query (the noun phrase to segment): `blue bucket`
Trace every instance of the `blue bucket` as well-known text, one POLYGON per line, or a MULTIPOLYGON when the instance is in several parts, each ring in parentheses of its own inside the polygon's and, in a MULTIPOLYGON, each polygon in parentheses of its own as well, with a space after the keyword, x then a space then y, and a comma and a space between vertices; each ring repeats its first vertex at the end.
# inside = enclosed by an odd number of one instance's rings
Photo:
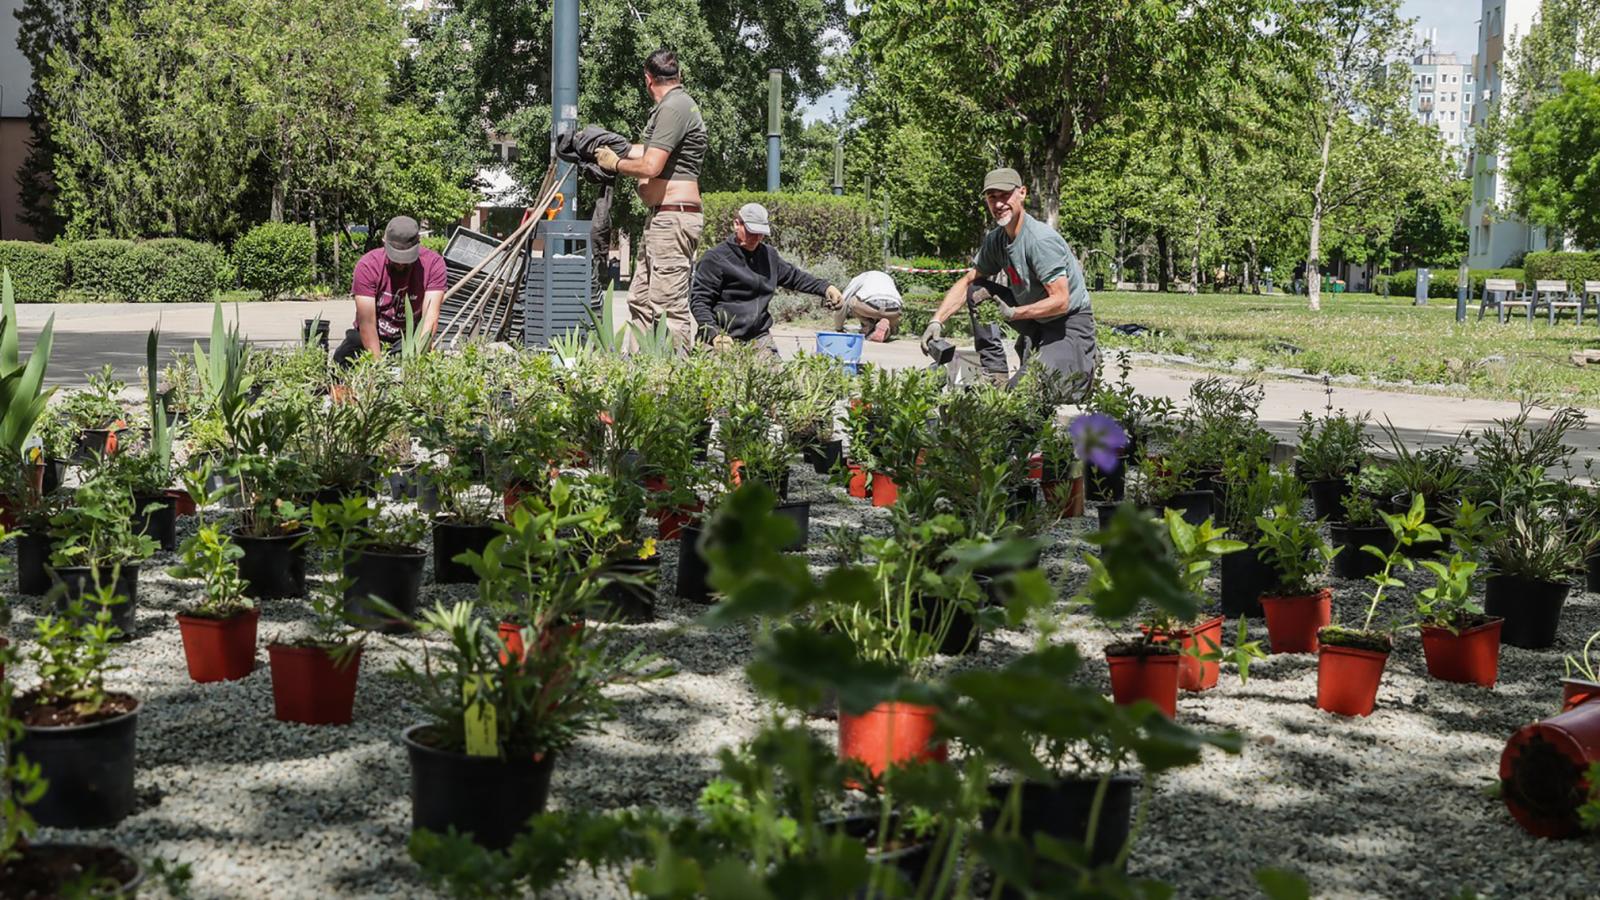
POLYGON ((816 343, 816 352, 820 355, 830 356, 848 364, 859 362, 864 348, 864 335, 838 332, 818 332, 816 343))

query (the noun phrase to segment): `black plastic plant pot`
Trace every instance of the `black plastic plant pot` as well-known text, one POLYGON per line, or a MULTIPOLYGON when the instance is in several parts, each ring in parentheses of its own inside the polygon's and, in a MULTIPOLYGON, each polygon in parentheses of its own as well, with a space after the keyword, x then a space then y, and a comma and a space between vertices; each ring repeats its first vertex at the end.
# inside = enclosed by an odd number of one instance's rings
POLYGON ((1315 519, 1336 519, 1343 514, 1343 498, 1349 491, 1349 481, 1345 478, 1324 480, 1307 481, 1307 489, 1313 505, 1315 519))
POLYGON ((413 829, 423 829, 442 834, 451 828, 470 836, 474 842, 492 851, 506 848, 526 827, 529 819, 545 810, 555 756, 547 753, 537 760, 468 755, 430 747, 429 736, 433 726, 417 725, 401 734, 410 760, 413 829))
POLYGON ((128 428, 112 428, 86 429, 80 433, 72 461, 82 463, 87 463, 114 451, 121 437, 128 428))
POLYGON ((44 595, 53 583, 46 566, 53 551, 53 542, 47 533, 29 533, 19 535, 15 546, 19 592, 28 595, 44 595))
POLYGON ((409 500, 414 501, 418 499, 422 486, 422 481, 416 476, 416 466, 408 466, 399 470, 388 473, 385 479, 388 487, 390 499, 398 502, 409 500))
MULTIPOLYGON (((124 598, 123 602, 110 606, 112 624, 121 631, 123 640, 134 636, 136 625, 137 597, 139 564, 124 564, 117 568, 102 568, 99 572, 99 584, 113 584, 115 594, 124 598), (111 581, 115 570, 115 582, 111 581)), ((96 593, 96 577, 93 568, 86 567, 59 567, 54 569, 55 577, 63 583, 65 590, 56 600, 57 611, 65 612, 71 601, 81 597, 93 597, 96 593)), ((92 615, 97 611, 91 608, 86 611, 92 615)))
POLYGON ((42 490, 47 494, 52 493, 59 489, 64 483, 68 461, 63 459, 49 457, 44 460, 44 468, 42 484, 42 490))
MULTIPOLYGON (((1044 834, 1058 840, 1082 844, 1087 835, 1092 805, 1099 783, 1097 779, 1074 779, 1063 780, 1053 785, 1024 781, 1021 786, 1016 832, 1027 845, 1035 846, 1035 835, 1044 834)), ((1129 836, 1135 793, 1141 779, 1129 773, 1111 776, 1103 802, 1090 855, 1091 865, 1102 866, 1115 860, 1129 836)), ((989 785, 988 790, 997 805, 983 809, 981 816, 985 831, 995 831, 1012 786, 1008 782, 989 785)), ((1014 892, 1005 896, 1021 896, 1014 892)))
POLYGON ((1333 522, 1330 526, 1331 542, 1340 549, 1332 564, 1334 576, 1347 579, 1359 579, 1382 572, 1383 562, 1371 554, 1362 550, 1363 546, 1372 546, 1387 554, 1395 545, 1395 536, 1384 523, 1374 526, 1351 526, 1333 522))
POLYGON ((1118 458, 1114 468, 1109 472, 1102 472, 1093 466, 1087 468, 1086 500, 1091 503, 1100 502, 1120 502, 1125 496, 1126 456, 1118 458))
POLYGON ((1585 589, 1589 592, 1600 592, 1600 553, 1585 558, 1585 589))
POLYGON ((49 786, 43 798, 28 810, 38 823, 48 827, 82 829, 115 827, 134 807, 135 739, 139 708, 136 700, 134 709, 106 720, 77 725, 53 726, 25 726, 22 738, 14 746, 14 752, 38 765, 49 786))
MULTIPOLYGON (((945 655, 962 655, 976 652, 980 646, 982 634, 973 611, 963 606, 949 612, 949 624, 938 648, 938 652, 945 655)), ((944 623, 946 599, 940 598, 918 597, 917 604, 923 615, 921 621, 931 628, 944 623)))
MULTIPOLYGON (((1168 499, 1161 507, 1178 510, 1187 524, 1198 526, 1213 514, 1215 495, 1211 490, 1192 490, 1177 493, 1168 499)), ((1162 510, 1157 510, 1158 516, 1162 510)))
POLYGON ((176 506, 173 498, 165 494, 135 495, 135 509, 132 519, 132 526, 136 534, 145 534, 157 541, 162 550, 172 552, 176 546, 176 506))
MULTIPOLYGON (((891 896, 913 896, 932 860, 933 845, 930 841, 913 839, 909 833, 899 830, 899 815, 892 812, 888 820, 892 848, 884 850, 879 832, 883 821, 879 814, 859 814, 838 819, 821 821, 817 824, 826 833, 841 833, 864 844, 868 862, 877 866, 891 867, 897 872, 901 890, 887 894, 891 896)), ((864 890, 857 892, 856 897, 868 897, 869 893, 864 890)), ((870 896, 886 896, 881 891, 870 896)))
POLYGON ((1007 517, 1014 521, 1026 515, 1029 508, 1038 504, 1038 485, 1029 482, 1017 485, 1010 490, 1007 508, 1007 517))
POLYGON ((798 529, 798 537, 781 549, 787 552, 802 551, 808 546, 812 501, 794 501, 777 504, 774 508, 775 515, 786 518, 795 523, 798 529))
POLYGON ((708 565, 698 550, 698 542, 702 532, 701 523, 695 522, 683 526, 679 542, 680 548, 676 578, 676 595, 683 600, 705 603, 710 599, 710 589, 707 583, 708 565))
POLYGON ((329 350, 329 340, 330 326, 328 321, 319 319, 303 319, 302 338, 304 346, 309 347, 314 345, 319 347, 324 351, 329 350))
POLYGON ((803 449, 803 458, 812 466, 814 471, 820 475, 826 475, 843 463, 843 439, 832 439, 808 445, 803 449))
POLYGON ((271 536, 250 536, 235 531, 231 537, 243 550, 243 557, 238 560, 238 572, 246 584, 244 594, 255 599, 278 599, 303 597, 305 593, 305 572, 304 551, 300 543, 306 532, 271 536))
POLYGON ((455 557, 467 551, 482 553, 497 533, 494 524, 465 524, 436 520, 432 529, 433 540, 434 582, 440 584, 474 583, 479 579, 469 565, 454 561, 455 557))
POLYGON ((635 584, 612 582, 602 588, 596 601, 590 605, 589 617, 599 621, 627 623, 640 623, 654 620, 658 578, 661 558, 659 553, 644 559, 630 556, 615 560, 613 566, 618 573, 640 579, 643 583, 635 584))
POLYGON ((1562 607, 1570 589, 1568 583, 1537 580, 1514 575, 1494 574, 1486 579, 1484 611, 1487 616, 1504 618, 1501 634, 1501 643, 1526 649, 1540 649, 1552 646, 1556 638, 1562 607))
POLYGON ((352 581, 344 596, 347 611, 366 629, 388 633, 402 633, 410 629, 410 623, 381 614, 366 599, 374 596, 393 607, 409 620, 416 613, 427 555, 423 550, 408 548, 364 549, 344 566, 344 575, 352 581))
POLYGON ((1095 507, 1098 522, 1100 530, 1105 530, 1110 524, 1120 503, 1121 502, 1103 502, 1095 507))
POLYGON ((20 897, 49 897, 66 896, 73 885, 81 885, 87 879, 95 885, 94 897, 133 898, 144 880, 144 870, 136 858, 111 846, 78 844, 30 843, 20 849, 20 855, 11 862, 0 864, 0 883, 20 897))
POLYGON ((1219 562, 1221 612, 1227 618, 1261 618, 1264 614, 1259 598, 1275 587, 1276 577, 1272 565, 1262 560, 1255 549, 1248 548, 1222 556, 1219 562))

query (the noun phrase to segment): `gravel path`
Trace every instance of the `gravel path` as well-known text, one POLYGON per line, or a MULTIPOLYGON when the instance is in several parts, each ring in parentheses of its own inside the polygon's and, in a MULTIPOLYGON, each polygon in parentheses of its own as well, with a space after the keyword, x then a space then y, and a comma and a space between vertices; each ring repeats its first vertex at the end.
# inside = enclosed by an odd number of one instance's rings
MULTIPOLYGON (((1282 655, 1254 665, 1247 686, 1227 671, 1214 691, 1180 698, 1179 719, 1187 725, 1237 729, 1249 739, 1238 757, 1209 751, 1204 764, 1161 779, 1130 867, 1134 874, 1169 880, 1183 897, 1257 897, 1250 874, 1259 865, 1283 865, 1303 871, 1318 897, 1446 897, 1469 887, 1483 897, 1600 897, 1594 843, 1537 841, 1517 827, 1490 791, 1504 740, 1519 726, 1558 711, 1563 657, 1600 625, 1597 596, 1574 593, 1566 608, 1558 647, 1540 652, 1503 648, 1500 685, 1492 691, 1428 680, 1415 631, 1402 634, 1387 669, 1374 716, 1350 721, 1315 710, 1315 659, 1282 655)), ((147 860, 159 856, 193 865, 195 897, 430 897, 404 851, 409 825, 409 769, 397 734, 421 718, 405 688, 388 674, 401 654, 418 653, 418 638, 368 643, 352 727, 313 728, 274 721, 264 644, 305 625, 303 608, 290 601, 264 604, 257 672, 237 683, 198 685, 189 682, 173 613, 198 589, 165 576, 171 555, 161 555, 141 573, 138 637, 115 651, 110 687, 140 696, 137 811, 113 831, 40 836, 115 843, 147 860)), ((551 807, 601 809, 648 803, 686 811, 716 768, 715 751, 753 735, 769 711, 742 679, 749 638, 738 632, 708 633, 689 624, 700 608, 669 596, 676 565, 676 544, 664 544, 663 595, 657 622, 625 628, 629 636, 675 664, 676 675, 621 695, 621 717, 557 762, 551 807)), ((827 527, 884 531, 887 515, 798 470, 797 494, 814 500, 812 562, 818 570, 832 562, 821 538, 827 527)), ((1059 525, 1044 565, 1068 597, 1083 577, 1080 537, 1091 518, 1059 525)), ((582 874, 568 885, 567 897, 622 897, 622 873, 582 874)), ((1067 633, 1094 660, 1112 635, 1085 616, 1072 615, 1067 633)), ((1030 635, 1011 632, 986 637, 986 656, 1003 657, 1028 647, 1030 635)), ((1360 582, 1337 585, 1335 618, 1364 612, 1360 582)), ((27 637, 40 600, 20 600, 8 636, 27 637)), ((423 603, 473 596, 473 587, 428 585, 423 603)), ((1104 664, 1091 663, 1084 674, 1110 692, 1104 664)), ((33 681, 25 664, 19 682, 33 681)))

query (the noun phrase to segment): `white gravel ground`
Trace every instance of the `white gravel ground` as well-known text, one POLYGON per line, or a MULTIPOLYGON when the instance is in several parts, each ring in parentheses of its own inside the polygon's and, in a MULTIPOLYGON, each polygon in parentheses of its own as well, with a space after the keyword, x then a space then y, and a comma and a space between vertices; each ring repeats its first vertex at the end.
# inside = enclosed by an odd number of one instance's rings
MULTIPOLYGON (((1561 659, 1600 625, 1596 596, 1574 592, 1566 607, 1558 647, 1543 652, 1503 648, 1500 685, 1491 691, 1429 680, 1415 631, 1402 633, 1385 675, 1374 716, 1347 720, 1314 709, 1315 659, 1282 655, 1257 664, 1243 687, 1228 671, 1216 690, 1180 698, 1179 719, 1192 726, 1239 729, 1249 740, 1241 756, 1209 753, 1205 763, 1161 780, 1130 867, 1134 874, 1167 879, 1183 897, 1258 897, 1249 873, 1261 865, 1289 866, 1308 876, 1317 897, 1446 897, 1468 888, 1485 897, 1600 897, 1600 863, 1594 843, 1537 841, 1515 825, 1491 791, 1503 742, 1518 726, 1559 711, 1561 659)), ((138 637, 115 651, 110 687, 140 696, 137 809, 116 830, 40 837, 115 843, 143 858, 164 857, 194 866, 193 894, 200 898, 430 896, 404 851, 409 824, 409 770, 398 733, 421 718, 404 687, 388 675, 400 653, 415 652, 416 638, 368 644, 352 727, 313 728, 274 721, 265 645, 274 635, 291 633, 306 616, 297 602, 264 603, 257 671, 240 682, 199 686, 189 681, 173 613, 197 588, 165 576, 170 554, 148 563, 141 577, 138 637)), ((715 769, 715 750, 753 735, 767 712, 741 675, 749 644, 741 633, 707 633, 688 625, 700 607, 671 598, 677 546, 666 543, 659 621, 626 631, 676 665, 677 675, 622 695, 622 716, 558 761, 551 806, 596 809, 651 803, 686 811, 715 769)), ((797 468, 797 494, 814 500, 812 560, 819 568, 829 562, 819 540, 828 526, 882 530, 886 516, 797 468)), ((1060 525, 1044 563, 1068 597, 1081 579, 1084 519, 1060 525)), ((623 896, 621 873, 579 876, 564 893, 574 897, 623 896)), ((1068 632, 1093 660, 1112 635, 1086 617, 1074 616, 1068 632)), ((994 659, 1027 647, 1029 635, 1005 632, 985 638, 985 654, 994 659)), ((1342 583, 1336 593, 1336 618, 1364 611, 1360 583, 1342 583)), ((9 637, 26 638, 39 600, 19 601, 9 637)), ((429 586, 423 601, 472 596, 471 586, 429 586)), ((1103 664, 1091 663, 1086 675, 1110 691, 1103 664)))

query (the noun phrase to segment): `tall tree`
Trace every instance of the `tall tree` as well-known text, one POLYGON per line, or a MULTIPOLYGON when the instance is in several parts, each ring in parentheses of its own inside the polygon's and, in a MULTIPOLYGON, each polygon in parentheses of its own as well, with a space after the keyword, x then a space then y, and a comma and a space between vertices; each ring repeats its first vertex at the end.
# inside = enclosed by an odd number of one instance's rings
POLYGON ((1576 69, 1562 75, 1559 93, 1541 102, 1511 133, 1511 153, 1507 175, 1514 187, 1517 207, 1534 222, 1549 226, 1559 235, 1570 233, 1580 246, 1600 248, 1600 77, 1576 69))

